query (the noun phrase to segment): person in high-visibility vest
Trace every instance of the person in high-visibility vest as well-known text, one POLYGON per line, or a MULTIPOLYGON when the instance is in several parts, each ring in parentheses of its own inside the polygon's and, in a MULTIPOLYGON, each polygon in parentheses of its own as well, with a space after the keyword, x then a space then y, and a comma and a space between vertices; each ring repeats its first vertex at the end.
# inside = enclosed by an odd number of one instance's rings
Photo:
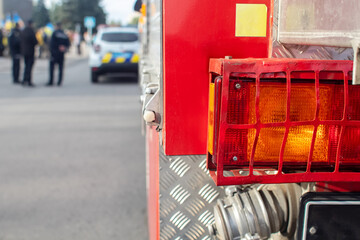
POLYGON ((38 42, 39 48, 38 57, 40 58, 42 57, 44 42, 43 35, 43 31, 44 30, 40 29, 36 32, 36 37, 38 42))

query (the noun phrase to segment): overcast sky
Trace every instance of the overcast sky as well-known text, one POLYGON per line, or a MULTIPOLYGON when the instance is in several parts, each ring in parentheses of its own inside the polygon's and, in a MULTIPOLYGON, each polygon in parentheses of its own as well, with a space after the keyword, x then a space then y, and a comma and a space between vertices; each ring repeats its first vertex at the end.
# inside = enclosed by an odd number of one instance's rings
MULTIPOLYGON (((106 13, 107 13, 107 18, 109 22, 114 21, 120 21, 124 24, 128 22, 133 12, 133 8, 135 1, 136 0, 102 0, 102 4, 106 13)), ((57 2, 60 0, 45 0, 48 6, 50 6, 52 2, 57 2)))

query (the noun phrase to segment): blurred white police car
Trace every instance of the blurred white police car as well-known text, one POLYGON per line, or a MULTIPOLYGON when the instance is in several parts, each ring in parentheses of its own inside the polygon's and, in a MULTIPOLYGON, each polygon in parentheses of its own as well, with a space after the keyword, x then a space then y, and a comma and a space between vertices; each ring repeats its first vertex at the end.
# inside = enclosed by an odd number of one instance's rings
POLYGON ((130 28, 110 27, 99 30, 93 43, 93 46, 90 52, 89 63, 91 70, 91 82, 96 83, 100 75, 103 75, 109 73, 133 73, 137 74, 139 57, 138 53, 139 45, 138 32, 136 28, 130 28))

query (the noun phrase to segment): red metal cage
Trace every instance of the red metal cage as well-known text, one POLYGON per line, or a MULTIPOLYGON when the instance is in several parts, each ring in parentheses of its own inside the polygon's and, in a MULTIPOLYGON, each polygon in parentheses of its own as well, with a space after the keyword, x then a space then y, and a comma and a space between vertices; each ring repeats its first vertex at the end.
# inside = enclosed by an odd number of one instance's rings
POLYGON ((208 168, 217 185, 264 183, 313 182, 325 181, 329 182, 360 181, 360 86, 351 85, 352 75, 352 61, 308 60, 286 59, 243 59, 239 60, 211 59, 210 64, 210 89, 208 151, 208 168))

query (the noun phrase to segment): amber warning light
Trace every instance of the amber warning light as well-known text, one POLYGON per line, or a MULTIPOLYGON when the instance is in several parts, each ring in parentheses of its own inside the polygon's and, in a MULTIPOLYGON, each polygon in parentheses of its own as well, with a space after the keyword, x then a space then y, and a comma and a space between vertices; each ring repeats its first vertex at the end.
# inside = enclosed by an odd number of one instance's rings
POLYGON ((209 121, 208 134, 208 167, 217 185, 260 183, 303 182, 322 181, 360 181, 360 86, 351 85, 352 61, 341 61, 256 59, 240 60, 211 59, 210 66, 209 121))

